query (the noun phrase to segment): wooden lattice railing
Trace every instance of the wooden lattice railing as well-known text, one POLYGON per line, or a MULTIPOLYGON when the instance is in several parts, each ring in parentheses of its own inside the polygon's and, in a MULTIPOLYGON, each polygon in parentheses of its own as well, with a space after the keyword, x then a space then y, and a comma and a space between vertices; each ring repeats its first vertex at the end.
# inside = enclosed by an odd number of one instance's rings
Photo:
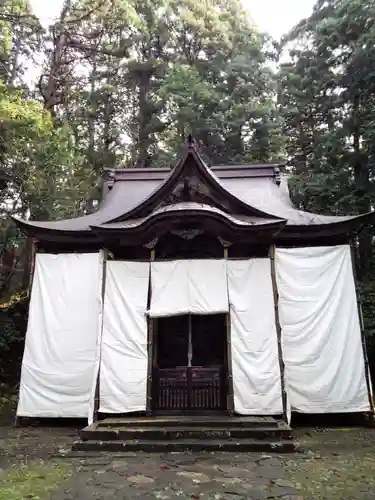
POLYGON ((212 367, 208 368, 192 367, 179 367, 172 369, 156 369, 154 375, 156 385, 154 407, 159 410, 172 410, 195 409, 210 410, 221 409, 223 400, 222 367, 212 367))

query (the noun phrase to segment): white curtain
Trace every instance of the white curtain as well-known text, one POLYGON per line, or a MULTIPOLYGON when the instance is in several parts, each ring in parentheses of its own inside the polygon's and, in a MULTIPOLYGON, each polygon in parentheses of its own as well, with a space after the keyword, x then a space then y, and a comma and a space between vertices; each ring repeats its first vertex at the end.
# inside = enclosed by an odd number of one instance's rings
POLYGON ((22 367, 19 400, 17 415, 32 417, 88 417, 90 399, 97 355, 97 344, 99 333, 101 302, 102 270, 102 254, 37 254, 30 302, 29 317, 22 367))
POLYGON ((253 259, 241 261, 228 261, 228 280, 231 326, 232 364, 235 413, 253 415, 282 414, 281 381, 276 332, 274 302, 269 259, 253 259))
POLYGON ((285 381, 292 409, 307 413, 354 412, 369 411, 369 404, 365 376, 364 358, 361 342, 361 336, 350 250, 348 246, 286 249, 277 249, 276 256, 277 281, 280 298, 279 303, 280 319, 282 328, 283 352, 285 367, 285 381))
POLYGON ((100 373, 100 406, 99 411, 107 413, 121 413, 137 411, 142 411, 146 410, 148 356, 147 349, 147 319, 146 315, 149 283, 149 270, 150 264, 145 262, 108 261, 106 271, 106 276, 100 373))
POLYGON ((151 285, 152 289, 151 304, 149 313, 151 317, 158 317, 185 314, 207 314, 226 313, 229 309, 226 270, 226 260, 178 260, 166 262, 151 262, 151 285))

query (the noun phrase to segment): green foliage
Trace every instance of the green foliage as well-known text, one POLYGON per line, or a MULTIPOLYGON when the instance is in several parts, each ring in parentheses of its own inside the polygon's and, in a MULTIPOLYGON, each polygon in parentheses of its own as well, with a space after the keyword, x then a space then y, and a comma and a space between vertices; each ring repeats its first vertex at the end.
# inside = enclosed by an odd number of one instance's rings
POLYGON ((0 329, 2 333, 0 337, 0 351, 1 355, 8 355, 14 344, 23 341, 25 335, 28 304, 28 299, 27 294, 24 292, 13 295, 9 300, 9 301, 0 305, 0 329))
POLYGON ((20 370, 27 324, 27 315, 29 302, 26 293, 20 293, 11 297, 9 301, 0 305, 0 329, 1 333, 0 340, 0 379, 2 383, 6 383, 11 387, 19 381, 20 370))
POLYGON ((83 159, 79 157, 72 141, 72 134, 67 126, 58 128, 54 127, 50 114, 44 110, 41 104, 34 100, 24 100, 21 91, 6 91, 5 86, 0 84, 0 123, 3 143, 2 160, 3 169, 13 181, 8 185, 8 189, 17 189, 20 195, 19 204, 15 206, 15 211, 20 206, 23 213, 29 213, 32 218, 52 219, 57 217, 73 215, 79 211, 79 205, 88 193, 95 180, 91 171, 84 166, 83 159))
MULTIPOLYGON (((300 208, 315 212, 337 214, 358 214, 373 210, 375 199, 374 166, 375 152, 375 130, 374 113, 375 91, 373 62, 375 54, 375 3, 371 0, 318 0, 311 17, 303 21, 284 39, 285 47, 289 52, 290 60, 280 66, 278 106, 283 117, 287 151, 294 172, 293 188, 294 200, 300 208)), ((375 332, 375 308, 373 299, 375 290, 373 227, 361 234, 358 240, 359 246, 358 274, 362 284, 362 295, 364 299, 364 316, 367 332, 372 337, 375 332)))
POLYGON ((32 13, 28 0, 2 0, 0 7, 0 79, 7 84, 13 86, 20 83, 24 75, 26 68, 26 59, 32 60, 34 55, 35 50, 39 50, 41 39, 41 30, 40 23, 32 13))
POLYGON ((93 169, 98 173, 100 165, 128 165, 143 166, 151 156, 153 165, 166 165, 174 156, 183 140, 191 133, 204 145, 207 154, 213 162, 266 161, 283 156, 283 141, 280 121, 275 100, 276 78, 269 66, 276 56, 269 40, 258 33, 241 4, 240 0, 197 2, 189 0, 158 0, 143 2, 130 0, 121 2, 121 9, 115 8, 112 2, 104 1, 100 9, 95 8, 97 1, 78 2, 65 22, 65 29, 68 33, 65 49, 68 62, 60 61, 64 71, 75 72, 70 60, 79 54, 87 66, 87 74, 70 80, 63 90, 57 89, 58 96, 65 92, 65 105, 54 107, 63 117, 67 117, 74 130, 78 146, 93 169), (88 12, 85 23, 74 20, 83 16, 82 11, 88 12))
POLYGON ((298 201, 301 206, 333 213, 363 213, 370 210, 374 194, 374 184, 372 178, 372 168, 374 152, 374 123, 373 119, 374 85, 372 74, 375 33, 372 19, 375 14, 375 4, 370 1, 342 0, 331 0, 317 3, 313 14, 309 19, 302 21, 286 39, 292 61, 281 65, 279 103, 284 119, 287 148, 298 179, 298 201))

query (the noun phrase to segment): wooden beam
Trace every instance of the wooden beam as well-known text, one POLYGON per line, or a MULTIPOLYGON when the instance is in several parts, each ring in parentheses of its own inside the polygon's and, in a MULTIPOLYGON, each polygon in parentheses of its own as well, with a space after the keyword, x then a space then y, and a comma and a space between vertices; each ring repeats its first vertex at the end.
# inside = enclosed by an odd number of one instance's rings
POLYGON ((234 396, 233 383, 232 360, 231 337, 231 332, 230 313, 226 313, 226 328, 227 350, 227 389, 226 402, 228 414, 231 417, 234 413, 234 396))
MULTIPOLYGON (((146 412, 147 416, 152 416, 152 381, 153 369, 154 335, 155 323, 154 318, 148 317, 147 323, 148 327, 148 332, 147 348, 148 354, 147 377, 147 384, 146 407, 146 412)), ((151 298, 151 270, 150 268, 149 283, 148 306, 150 308, 151 298)), ((150 249, 150 264, 155 260, 156 254, 155 248, 150 249)))
POLYGON ((281 391, 282 396, 283 418, 285 422, 288 422, 287 401, 287 394, 285 388, 285 366, 283 358, 282 341, 282 330, 280 322, 279 313, 279 296, 276 277, 275 254, 275 245, 271 245, 270 250, 271 277, 272 283, 274 302, 274 308, 276 331, 277 335, 278 355, 280 369, 281 391))
POLYGON ((104 311, 105 285, 106 287, 106 271, 108 256, 108 250, 103 248, 103 259, 102 276, 101 299, 102 314, 101 315, 101 330, 99 334, 99 344, 97 347, 99 350, 99 366, 96 381, 94 402, 93 421, 97 421, 100 404, 100 366, 102 343, 102 339, 104 311))
POLYGON ((31 296, 32 284, 33 283, 35 266, 36 254, 38 250, 38 242, 36 239, 32 239, 31 246, 30 264, 29 269, 29 280, 27 294, 28 299, 31 296))
MULTIPOLYGON (((227 350, 226 354, 227 368, 227 386, 226 403, 228 415, 231 416, 234 414, 234 396, 233 383, 232 360, 231 337, 231 332, 230 311, 225 315, 226 325, 226 336, 227 350)), ((224 259, 228 260, 229 252, 229 248, 230 244, 222 241, 224 252, 224 259)))
POLYGON ((369 365, 366 342, 365 333, 365 328, 363 316, 361 295, 359 286, 358 281, 356 264, 357 260, 357 256, 355 242, 353 239, 350 242, 351 256, 353 276, 355 287, 356 296, 358 313, 360 326, 362 347, 364 359, 365 367, 365 375, 366 383, 371 414, 374 415, 374 405, 373 396, 371 391, 370 372, 369 365))

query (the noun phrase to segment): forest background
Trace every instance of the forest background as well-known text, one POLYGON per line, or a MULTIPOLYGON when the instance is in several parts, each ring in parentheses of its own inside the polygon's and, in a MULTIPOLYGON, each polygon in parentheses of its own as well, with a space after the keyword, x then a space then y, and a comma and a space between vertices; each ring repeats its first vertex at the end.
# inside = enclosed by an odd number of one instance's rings
MULTIPOLYGON (((29 281, 29 244, 16 229, 9 216, 42 220, 74 216, 92 212, 100 200, 102 167, 170 166, 189 133, 204 146, 204 154, 214 164, 284 162, 292 173, 291 186, 294 203, 301 209, 319 213, 339 215, 366 213, 375 206, 375 0, 318 0, 312 13, 279 40, 261 33, 239 0, 64 0, 58 17, 50 26, 43 26, 27 0, 0 0, 0 382, 9 386, 17 384, 28 306, 26 295, 29 281)), ((360 281, 370 361, 375 365, 375 265, 374 228, 369 228, 359 237, 357 270, 360 281)))

